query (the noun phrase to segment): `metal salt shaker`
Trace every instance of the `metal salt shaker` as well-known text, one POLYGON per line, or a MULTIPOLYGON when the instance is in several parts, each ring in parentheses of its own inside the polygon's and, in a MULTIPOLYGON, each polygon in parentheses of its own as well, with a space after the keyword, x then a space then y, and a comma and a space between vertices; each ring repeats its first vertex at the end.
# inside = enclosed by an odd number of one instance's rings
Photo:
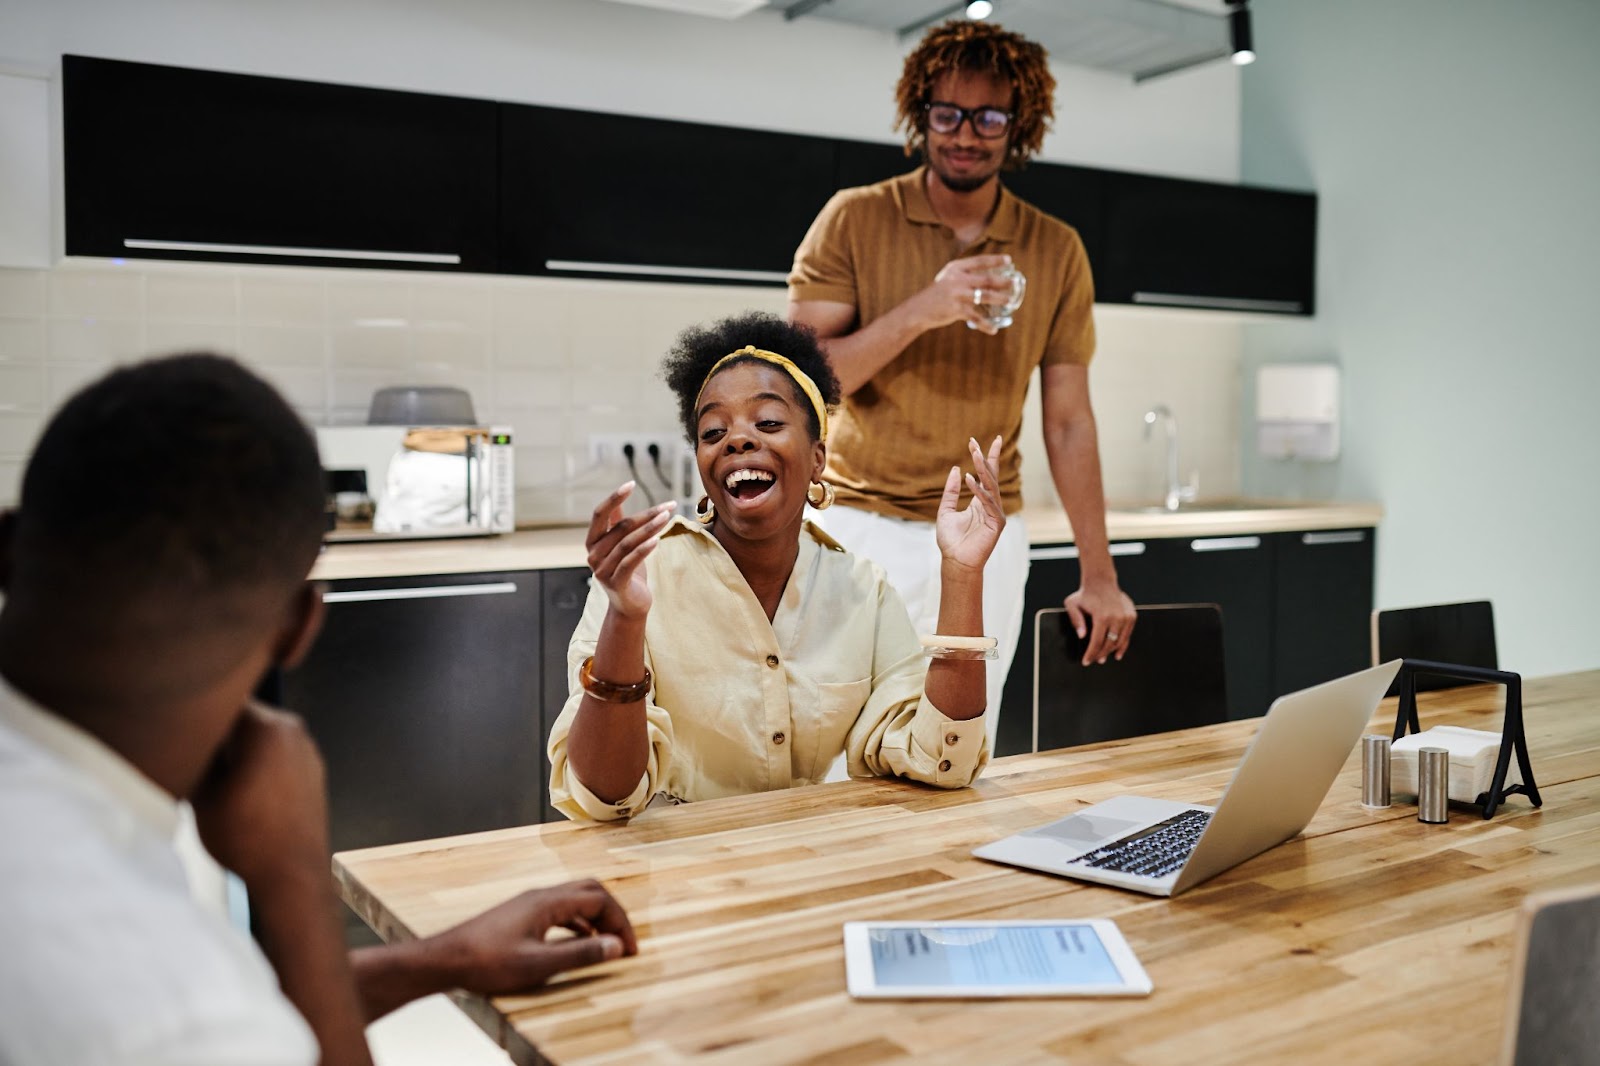
POLYGON ((1383 735, 1367 735, 1362 738, 1362 806, 1369 809, 1383 809, 1391 806, 1391 737, 1383 735))
POLYGON ((1445 748, 1426 747, 1418 749, 1418 818, 1422 823, 1441 824, 1448 822, 1448 795, 1449 753, 1445 748))

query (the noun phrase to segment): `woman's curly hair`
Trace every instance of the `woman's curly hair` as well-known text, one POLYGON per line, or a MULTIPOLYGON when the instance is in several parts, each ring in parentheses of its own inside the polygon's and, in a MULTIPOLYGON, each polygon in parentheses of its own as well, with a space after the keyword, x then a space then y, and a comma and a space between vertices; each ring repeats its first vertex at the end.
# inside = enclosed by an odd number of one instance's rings
MULTIPOLYGON (((697 428, 696 402, 712 367, 722 358, 748 345, 785 356, 814 381, 829 411, 837 406, 841 398, 841 387, 812 330, 764 312, 749 312, 717 321, 708 327, 694 326, 683 331, 661 363, 661 375, 678 399, 681 423, 689 443, 695 443, 697 428)), ((808 429, 813 440, 821 438, 821 426, 812 406, 797 382, 790 381, 799 408, 806 412, 808 429)), ((748 356, 730 361, 728 367, 761 360, 748 356)))
POLYGON ((896 128, 905 132, 907 156, 922 152, 926 143, 924 108, 931 101, 935 83, 946 74, 959 72, 987 74, 1013 86, 1013 116, 1004 167, 1016 170, 1039 151, 1054 114, 1055 79, 1049 71, 1045 49, 1022 36, 985 21, 954 19, 933 27, 907 57, 896 90, 897 115, 896 128))

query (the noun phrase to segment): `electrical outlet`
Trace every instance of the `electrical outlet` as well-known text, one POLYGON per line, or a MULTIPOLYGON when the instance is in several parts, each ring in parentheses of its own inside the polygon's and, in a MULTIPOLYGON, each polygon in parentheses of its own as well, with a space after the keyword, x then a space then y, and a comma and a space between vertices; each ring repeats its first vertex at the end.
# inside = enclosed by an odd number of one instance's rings
POLYGON ((679 433, 617 432, 590 434, 588 438, 590 464, 610 468, 621 474, 629 474, 625 450, 625 445, 632 444, 634 448, 634 469, 640 482, 657 498, 681 498, 689 491, 686 485, 687 471, 692 470, 692 462, 687 457, 687 445, 679 433), (657 448, 659 456, 659 471, 650 454, 651 444, 657 448))

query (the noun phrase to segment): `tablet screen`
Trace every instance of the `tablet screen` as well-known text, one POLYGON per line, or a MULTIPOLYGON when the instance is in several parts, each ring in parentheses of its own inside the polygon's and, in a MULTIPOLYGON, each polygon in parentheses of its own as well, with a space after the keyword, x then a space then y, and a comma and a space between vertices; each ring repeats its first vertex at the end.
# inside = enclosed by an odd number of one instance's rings
POLYGON ((852 993, 860 995, 963 995, 1136 994, 1149 991, 1147 978, 1113 924, 1105 921, 958 923, 851 923, 845 927, 852 993))

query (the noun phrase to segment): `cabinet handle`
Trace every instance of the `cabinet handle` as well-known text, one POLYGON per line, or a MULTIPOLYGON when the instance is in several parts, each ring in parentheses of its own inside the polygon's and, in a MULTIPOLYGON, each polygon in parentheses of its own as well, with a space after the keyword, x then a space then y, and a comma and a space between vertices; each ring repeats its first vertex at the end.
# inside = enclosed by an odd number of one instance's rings
POLYGON ((1137 291, 1133 294, 1133 303, 1138 304, 1171 305, 1210 309, 1299 313, 1303 308, 1303 302, 1297 301, 1220 297, 1206 297, 1169 293, 1137 291))
POLYGON ((1301 544, 1309 546, 1357 543, 1364 542, 1367 538, 1366 530, 1352 530, 1333 532, 1308 532, 1301 535, 1301 544))
POLYGON ((545 268, 552 271, 575 271, 629 275, 641 275, 680 278, 706 278, 786 283, 787 272, 703 267, 682 267, 661 265, 625 264, 587 261, 545 260, 545 268))
MULTIPOLYGON (((1029 550, 1029 561, 1068 559, 1079 559, 1079 549, 1074 545, 1063 545, 1033 548, 1029 550)), ((1118 542, 1108 545, 1109 554, 1113 556, 1133 556, 1145 554, 1146 546, 1143 542, 1118 542)))
POLYGON ((127 238, 122 242, 126 248, 135 249, 293 257, 421 263, 445 265, 461 265, 461 256, 456 254, 336 249, 305 247, 175 241, 127 238))
POLYGON ((335 591, 325 592, 322 598, 324 603, 340 603, 457 597, 508 594, 517 592, 517 585, 512 582, 500 582, 466 585, 452 585, 354 591, 335 591))
POLYGON ((1206 538, 1192 540, 1190 546, 1192 551, 1197 552, 1229 551, 1236 550, 1249 550, 1258 548, 1262 542, 1259 536, 1238 536, 1234 537, 1206 538))

